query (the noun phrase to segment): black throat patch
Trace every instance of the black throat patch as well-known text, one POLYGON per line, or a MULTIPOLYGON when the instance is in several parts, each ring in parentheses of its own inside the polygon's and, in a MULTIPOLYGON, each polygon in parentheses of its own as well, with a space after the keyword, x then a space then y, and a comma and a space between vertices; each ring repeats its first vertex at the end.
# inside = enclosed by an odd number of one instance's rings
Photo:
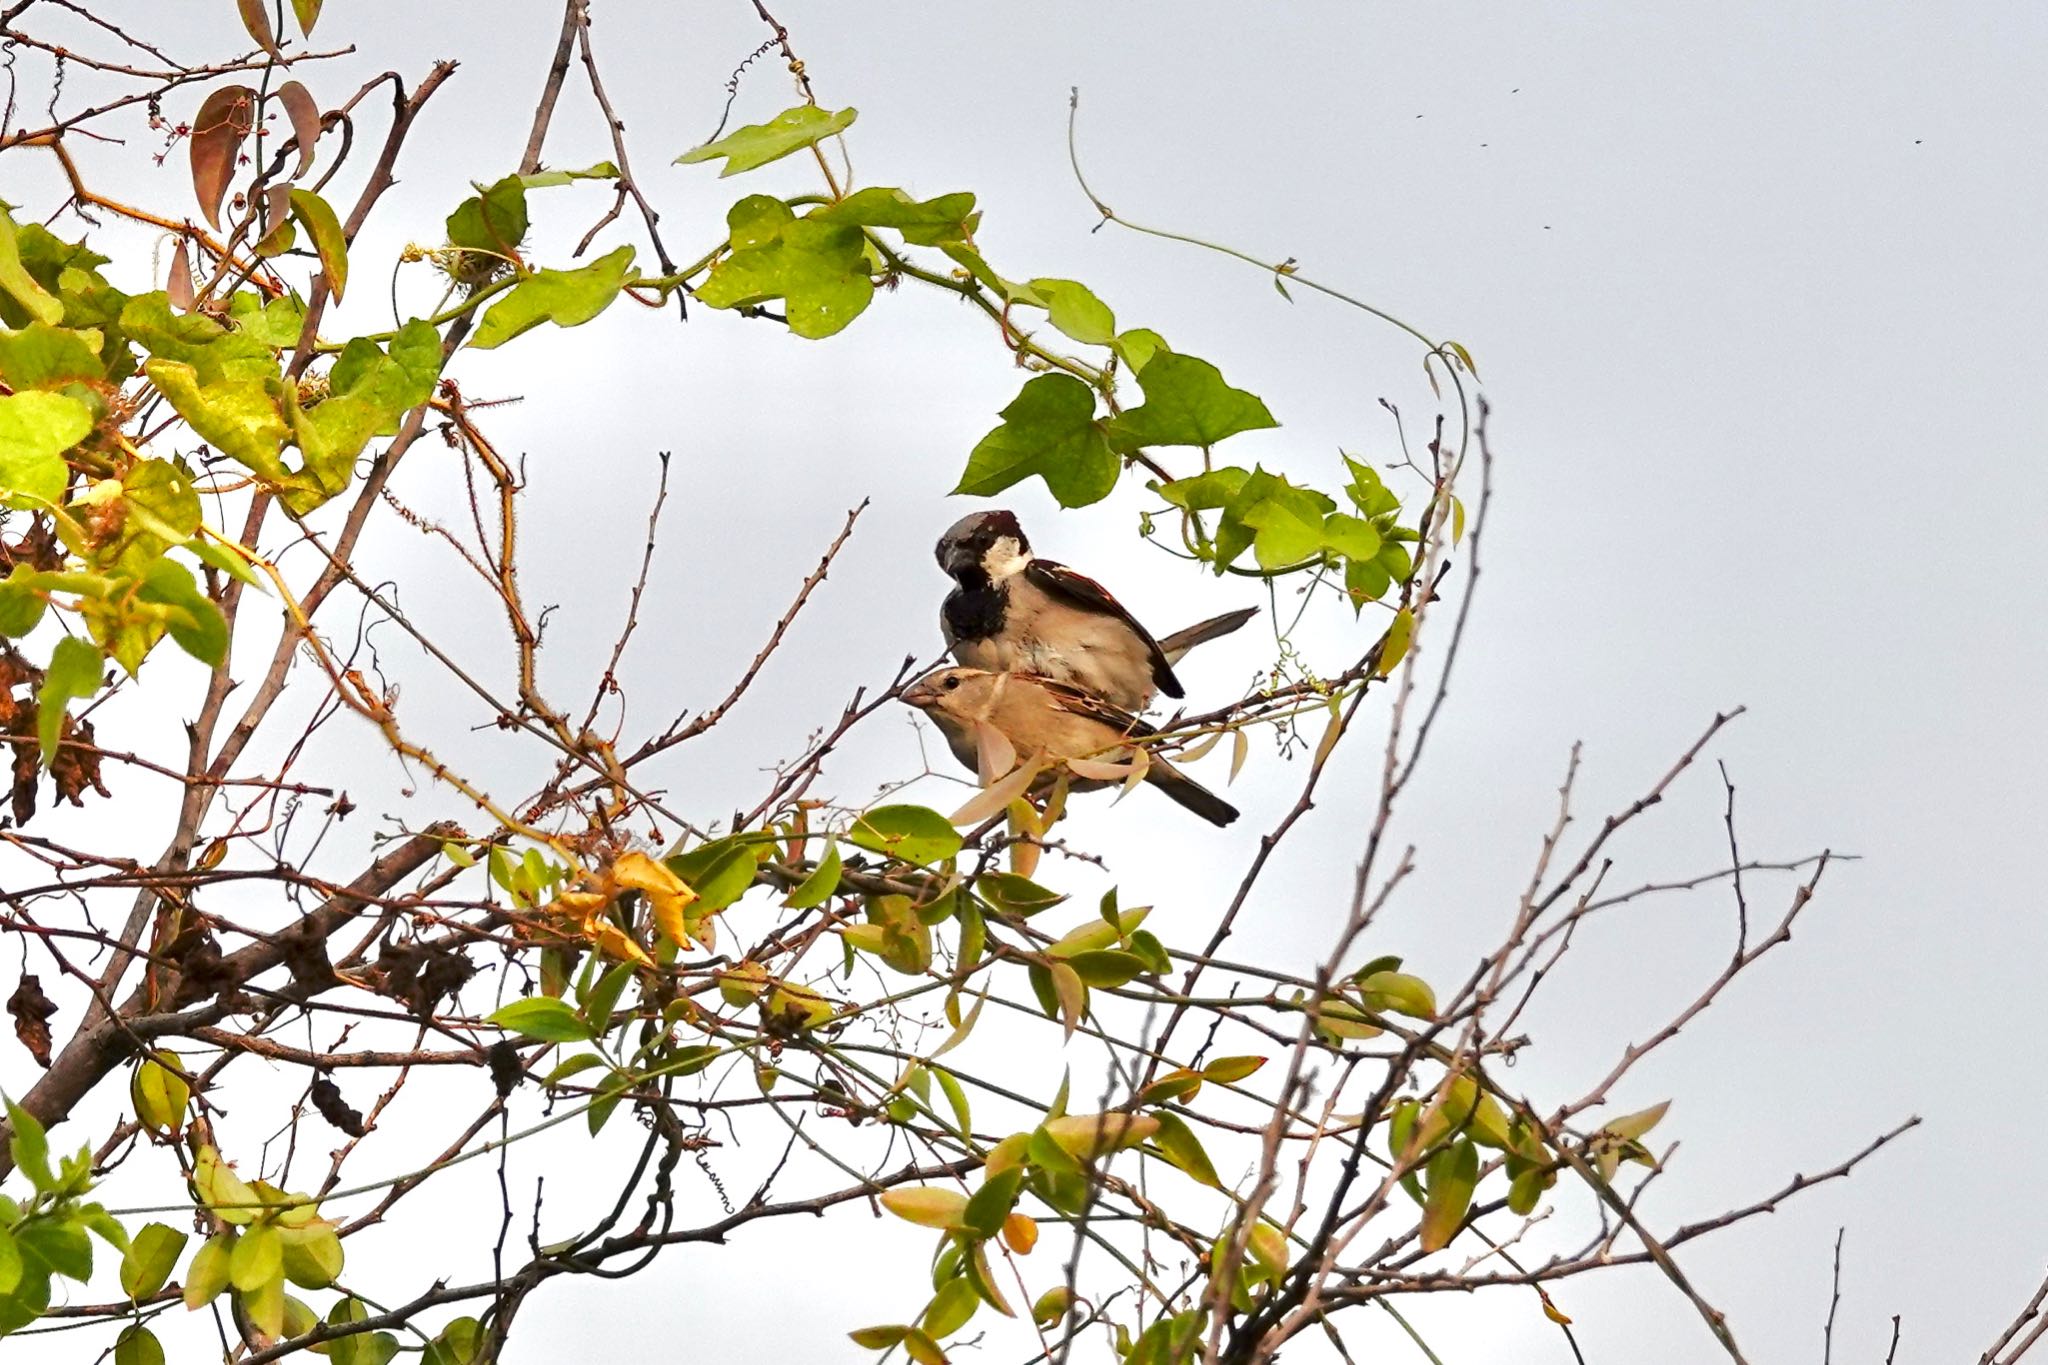
POLYGON ((946 624, 955 639, 970 642, 988 639, 1000 633, 1005 619, 1008 593, 1007 586, 992 583, 986 574, 971 574, 965 576, 944 601, 942 610, 946 624))

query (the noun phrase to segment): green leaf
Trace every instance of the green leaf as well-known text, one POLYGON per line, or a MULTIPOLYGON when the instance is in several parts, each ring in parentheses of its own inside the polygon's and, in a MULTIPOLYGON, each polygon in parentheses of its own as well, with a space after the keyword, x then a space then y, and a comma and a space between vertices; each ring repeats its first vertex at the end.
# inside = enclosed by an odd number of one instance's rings
POLYGON ((1033 1321, 1041 1327, 1050 1327, 1066 1316, 1072 1293, 1062 1284, 1048 1290, 1032 1303, 1031 1314, 1033 1321))
POLYGON ((270 1222, 256 1222, 243 1229, 231 1250, 229 1262, 229 1282, 245 1294, 254 1293, 281 1277, 283 1264, 283 1245, 279 1229, 270 1222))
POLYGON ((308 230, 335 300, 342 300, 348 273, 347 244, 342 227, 333 209, 323 198, 308 189, 292 188, 288 194, 297 220, 308 230))
POLYGON ((28 635, 41 620, 47 605, 46 598, 32 586, 32 581, 40 576, 26 561, 15 563, 7 581, 0 581, 0 636, 17 638, 28 635))
POLYGON ((91 1242, 84 1230, 73 1223, 52 1218, 30 1220, 15 1231, 18 1245, 26 1261, 25 1270, 38 1263, 50 1272, 78 1281, 86 1281, 91 1277, 93 1256, 91 1242))
POLYGON ((1670 1101, 1666 1100, 1650 1107, 1609 1121, 1602 1125, 1601 1131, 1626 1140, 1640 1139, 1659 1123, 1670 1107, 1670 1101))
POLYGON ((1446 1247, 1463 1222, 1470 1205, 1478 1177, 1477 1147, 1470 1140, 1460 1139, 1440 1151, 1430 1159, 1427 1168, 1427 1191, 1420 1231, 1421 1250, 1432 1252, 1446 1247))
POLYGON ((279 410, 279 380, 227 376, 204 384, 195 365, 156 357, 145 364, 145 373, 163 396, 202 439, 262 477, 285 484, 290 477, 278 454, 291 432, 279 410))
POLYGON ((584 998, 583 1011, 589 1022, 593 1035, 600 1036, 608 1031, 619 998, 625 986, 632 980, 635 970, 632 962, 620 962, 609 968, 584 998))
POLYGON ((990 496, 1036 474, 1064 507, 1074 508, 1098 502, 1112 491, 1120 473, 1120 463, 1095 415, 1095 393, 1087 384, 1066 374, 1045 374, 1027 381, 1017 396, 1001 413, 1002 423, 975 446, 954 494, 990 496))
POLYGON ((364 404, 376 413, 375 435, 395 435, 406 413, 431 398, 443 364, 441 338, 431 324, 415 317, 400 328, 389 343, 388 352, 367 338, 351 339, 328 374, 330 396, 319 408, 344 398, 364 404))
POLYGON ((446 220, 446 230, 449 244, 462 249, 486 253, 493 258, 512 258, 528 232, 528 217, 525 199, 525 188, 517 175, 503 177, 489 187, 478 186, 478 194, 464 201, 446 220))
POLYGON ((1141 372, 1155 355, 1163 352, 1170 353, 1171 348, 1156 330, 1137 328, 1120 333, 1111 343, 1113 348, 1133 373, 1141 372))
POLYGON ((223 1233, 210 1238, 194 1255, 183 1280, 182 1297, 188 1310, 202 1307, 211 1302, 228 1284, 231 1241, 228 1234, 223 1233))
POLYGON ((762 856, 769 851, 766 845, 749 843, 730 837, 714 841, 667 860, 667 866, 695 892, 697 898, 686 913, 694 919, 734 904, 751 886, 762 856))
POLYGON ((855 1344, 871 1350, 888 1350, 899 1344, 911 1329, 905 1325, 883 1325, 855 1329, 848 1334, 855 1344))
POLYGON ((1169 1162, 1201 1184, 1219 1189, 1223 1188, 1220 1178, 1200 1142, 1190 1127, 1174 1113, 1161 1110, 1154 1113, 1159 1126, 1152 1139, 1169 1162))
POLYGON ((860 229, 812 217, 796 219, 787 205, 771 197, 756 195, 742 199, 727 213, 732 253, 717 262, 696 294, 698 300, 714 308, 742 308, 783 298, 789 329, 798 336, 816 340, 839 332, 867 307, 873 296, 871 265, 860 229))
POLYGON ((548 321, 565 328, 581 325, 602 313, 637 274, 632 265, 635 248, 629 244, 618 248, 586 266, 567 271, 542 268, 524 279, 489 307, 469 346, 489 350, 548 321))
POLYGON ((334 1225, 324 1220, 317 1220, 304 1226, 281 1229, 283 1273, 295 1284, 305 1288, 325 1288, 339 1279, 344 1267, 344 1252, 334 1225))
POLYGON ((1234 518, 1254 531, 1253 554, 1262 570, 1278 570, 1320 556, 1324 542, 1324 519, 1330 500, 1311 489, 1296 488, 1282 479, 1274 478, 1262 498, 1239 510, 1233 501, 1234 518))
POLYGON ((1038 278, 1030 281, 1030 288, 1045 300, 1051 324, 1065 335, 1084 344, 1109 345, 1117 338, 1113 311, 1084 285, 1074 281, 1055 278, 1038 278))
POLYGON ((483 1331, 475 1317, 464 1316, 451 1321, 427 1347, 422 1358, 422 1365, 475 1365, 483 1343, 483 1331))
POLYGON ((161 1344, 148 1328, 136 1323, 126 1327, 117 1338, 113 1354, 114 1365, 164 1365, 165 1355, 161 1344))
MULTIPOLYGON (((67 636, 57 642, 38 695, 38 729, 42 759, 47 764, 57 747, 66 708, 72 700, 93 695, 99 689, 103 659, 98 648, 77 637, 67 636)), ((17 1147, 16 1164, 26 1169, 17 1147)), ((16 1144, 20 1142, 20 1129, 17 1125, 16 1144)), ((10 1119, 15 1114, 10 1105, 10 1119)))
POLYGON ((980 1189, 968 1200, 961 1222, 965 1230, 974 1236, 982 1238, 994 1237, 1001 1232, 1004 1221, 1016 1201, 1028 1172, 1024 1166, 1015 1166, 985 1180, 980 1189))
POLYGON ((218 667, 225 659, 228 643, 228 630, 221 612, 199 587, 192 573, 181 564, 165 558, 151 562, 137 595, 142 600, 172 608, 164 623, 167 631, 188 654, 211 667, 218 667))
POLYGON ((59 393, 28 391, 0 397, 0 505, 21 510, 44 510, 62 500, 69 472, 62 454, 87 436, 94 426, 91 411, 78 399, 59 393))
POLYGON ((1260 398, 1227 385, 1214 365, 1191 356, 1168 352, 1153 355, 1137 374, 1146 402, 1110 421, 1109 436, 1119 451, 1152 445, 1211 445, 1238 432, 1279 426, 1260 398))
POLYGON ((294 14, 303 34, 309 38, 321 11, 323 0, 291 0, 294 14))
POLYGON ((1145 959, 1123 950, 1103 949, 1081 951, 1066 958, 1067 963, 1087 986, 1111 988, 1121 986, 1149 970, 1145 959))
POLYGON ((836 844, 827 841, 825 853, 810 873, 790 894, 784 903, 788 908, 801 910, 812 908, 826 901, 837 888, 842 870, 842 862, 836 844))
POLYGON ((693 149, 676 158, 676 164, 693 164, 720 158, 727 161, 719 176, 723 178, 762 166, 844 131, 858 116, 854 107, 830 112, 813 105, 803 105, 784 111, 766 123, 744 126, 718 140, 693 149))
POLYGON ((944 861, 958 853, 962 846, 961 836, 944 816, 925 807, 909 805, 891 805, 870 809, 859 817, 847 838, 855 845, 912 863, 927 866, 944 861))
POLYGON ((241 290, 230 301, 229 317, 236 331, 260 341, 266 346, 280 350, 295 347, 303 328, 304 314, 300 302, 288 297, 271 300, 254 290, 241 290))
POLYGON ((807 216, 814 221, 893 229, 901 233, 906 242, 917 245, 939 245, 966 239, 978 221, 973 193, 957 192, 919 202, 898 188, 872 187, 860 190, 838 202, 814 210, 807 216))
POLYGON ((519 176, 520 183, 527 189, 556 186, 571 183, 578 180, 604 180, 617 179, 620 173, 618 168, 612 161, 602 161, 581 169, 552 169, 519 176))
POLYGON ((139 1301, 150 1298, 163 1287, 189 1240, 188 1233, 156 1221, 143 1226, 134 1236, 123 1258, 120 1270, 120 1287, 131 1299, 139 1301))
POLYGON ((941 1340, 957 1332, 971 1320, 980 1305, 980 1299, 969 1279, 953 1279, 939 1289, 921 1319, 920 1326, 925 1334, 935 1340, 941 1340))
MULTIPOLYGON (((946 1098, 954 1116, 956 1131, 964 1137, 971 1133, 971 1110, 965 1090, 951 1072, 943 1068, 933 1068, 933 1074, 946 1098)), ((975 1011, 961 1027, 963 1032, 971 1027, 975 1016, 979 1012, 980 1004, 978 1000, 975 1011)))
MULTIPOLYGON (((22 1257, 13 1233, 0 1220, 0 1300, 12 1295, 22 1278, 24 1267, 22 1257)), ((0 1335, 4 1335, 8 1329, 3 1309, 0 1309, 0 1335)))
POLYGON ((1190 511, 1213 510, 1228 507, 1251 477, 1251 471, 1232 466, 1209 470, 1199 475, 1181 479, 1159 486, 1157 491, 1168 503, 1190 511))
POLYGON ((1030 916, 1060 903, 1067 898, 1063 893, 1054 892, 1024 877, 1012 873, 992 872, 983 875, 975 881, 975 892, 998 910, 1021 916, 1030 916))
POLYGON ((0 292, 9 296, 36 321, 54 325, 63 319, 64 309, 62 302, 46 290, 25 268, 21 258, 17 226, 5 207, 0 205, 0 292))
POLYGON ((523 1036, 549 1042, 586 1041, 594 1036, 591 1026, 563 1001, 547 997, 535 997, 511 1002, 488 1016, 487 1022, 523 1036))
POLYGON ((1206 1079, 1220 1083, 1232 1083, 1247 1078, 1263 1067, 1268 1059, 1262 1056, 1230 1056, 1216 1059, 1203 1067, 1201 1073, 1206 1079))
POLYGON ((34 322, 17 331, 0 330, 0 380, 16 392, 29 389, 56 389, 70 383, 105 383, 108 377, 100 353, 104 338, 100 330, 63 328, 41 322, 34 322))
POLYGON ((1400 663, 1407 653, 1413 637, 1415 622, 1412 610, 1404 608, 1398 612, 1386 631, 1385 643, 1376 666, 1376 674, 1381 677, 1389 676, 1400 663))
POLYGON ((1332 513, 1324 519, 1323 541, 1326 546, 1353 560, 1371 560, 1378 555, 1383 541, 1379 533, 1368 521, 1342 513, 1332 513))
POLYGON ((1433 1021, 1436 1016, 1436 1003, 1432 988, 1421 978, 1393 971, 1378 971, 1364 977, 1358 982, 1367 1007, 1376 1011, 1391 1011, 1424 1021, 1433 1021))

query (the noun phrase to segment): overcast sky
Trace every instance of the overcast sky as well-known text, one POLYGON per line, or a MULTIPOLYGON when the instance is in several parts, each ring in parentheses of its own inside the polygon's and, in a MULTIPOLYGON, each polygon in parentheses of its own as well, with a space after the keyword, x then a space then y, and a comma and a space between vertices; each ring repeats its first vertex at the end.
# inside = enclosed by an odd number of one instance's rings
MULTIPOLYGON (((2040 1180, 2043 923, 2037 845, 2045 815, 2043 470, 2048 11, 2029 4, 887 5, 786 1, 778 7, 826 105, 861 109, 850 145, 861 182, 981 196, 983 248, 1007 276, 1070 275, 1267 399, 1282 429, 1235 439, 1236 455, 1331 484, 1336 450, 1391 457, 1383 397, 1418 416, 1431 402, 1412 343, 1385 327, 1220 258, 1095 225, 1065 162, 1068 87, 1082 90, 1081 147, 1094 187, 1124 215, 1282 259, 1473 350, 1494 407, 1499 499, 1453 713, 1402 820, 1421 870, 1377 934, 1433 977, 1461 975, 1509 916, 1574 740, 1586 743, 1582 811, 1592 817, 1638 794, 1721 708, 1750 708, 1714 749, 1737 782, 1745 851, 1761 858, 1847 850, 1797 936, 1633 1080, 1624 1100, 1678 1099, 1662 1131, 1683 1147, 1647 1210, 1666 1223, 1734 1204, 1838 1160, 1911 1112, 1928 1123, 1860 1172, 1683 1256, 1756 1361, 1818 1360, 1835 1228, 1847 1225, 1836 1358, 1879 1360, 1902 1313, 1901 1362, 1975 1358, 2048 1266, 2048 1184, 2040 1180)), ((906 654, 936 651, 934 535, 966 507, 943 494, 1018 383, 978 314, 906 287, 832 342, 810 343, 723 316, 622 316, 457 362, 469 395, 525 394, 489 428, 530 463, 529 595, 559 602, 548 666, 578 679, 615 630, 660 449, 676 452, 675 484, 646 643, 631 660, 637 719, 713 700, 738 672, 851 504, 874 502, 819 602, 736 720, 662 773, 699 810, 757 795, 762 752, 783 752, 906 654)), ((920 1241, 893 1267, 853 1251, 877 1232, 854 1214, 839 1255, 785 1292, 763 1287, 770 1235, 672 1256, 621 1287, 560 1286, 534 1300, 515 1361, 589 1344, 594 1303, 617 1315, 608 1359, 843 1357, 843 1330, 912 1295, 920 1241), (741 1318, 693 1312, 684 1343, 676 1304, 751 1305, 741 1318)), ((437 237, 458 183, 512 170, 557 27, 551 3, 472 16, 436 6, 329 7, 362 56, 308 80, 329 105, 377 68, 462 56, 356 259, 437 237)), ((733 182, 667 163, 717 124, 726 74, 763 36, 748 6, 596 3, 596 50, 675 255, 698 255, 737 193, 812 189, 800 160, 733 182)), ((1513 1077, 1534 1096, 1575 1095, 1719 968, 1733 925, 1719 891, 1676 899, 1588 934, 1528 1030, 1538 1039, 1513 1077)), ((1096 575, 1161 627, 1257 599, 1149 551, 1135 536, 1136 492, 1063 516, 1033 486, 1009 496, 1045 550, 1096 575)), ((1319 956, 1348 893, 1364 779, 1326 799, 1251 909, 1263 957, 1319 956)), ((1712 1361, 1719 1349, 1654 1272, 1622 1270, 1561 1295, 1592 1361, 1712 1361)), ((1177 811, 1135 800, 1117 808, 1116 866, 1164 914, 1207 915, 1240 850, 1189 838, 1177 811)), ((1626 845, 1639 879, 1709 870, 1724 851, 1718 782, 1702 769, 1626 845)), ((1445 1360, 1570 1358, 1525 1305, 1482 1299, 1441 1316, 1445 1360)), ((908 721, 880 716, 833 768, 848 799, 916 766, 908 721)), ((579 166, 611 152, 573 81, 546 159, 579 166)), ((1202 695, 1240 688, 1261 657, 1249 633, 1188 670, 1202 695)), ((1254 830, 1278 820, 1298 771, 1276 764, 1238 784, 1254 830)), ((794 101, 772 58, 742 85, 734 122, 760 121, 794 101)), ((603 198, 535 200, 545 241, 573 241, 603 198)), ((179 157, 127 186, 153 203, 185 203, 179 157)), ((384 282, 359 272, 347 320, 388 326, 384 282)), ((1333 666, 1360 642, 1336 619, 1312 628, 1333 666)), ((422 619, 459 632, 465 606, 413 600, 422 619)), ((112 181, 123 154, 87 147, 80 159, 112 181)), ((475 720, 423 680, 416 705, 475 720)), ((424 450, 410 489, 430 505, 437 477, 424 450)), ((434 302, 424 276, 401 289, 411 311, 434 302)))

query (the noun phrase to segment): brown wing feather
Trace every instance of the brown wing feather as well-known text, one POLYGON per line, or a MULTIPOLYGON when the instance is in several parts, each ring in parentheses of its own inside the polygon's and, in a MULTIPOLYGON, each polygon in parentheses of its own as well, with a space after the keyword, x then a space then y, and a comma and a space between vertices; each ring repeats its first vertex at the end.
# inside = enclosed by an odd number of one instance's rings
POLYGON ((1080 609, 1111 616, 1126 625, 1143 644, 1149 656, 1154 684, 1168 696, 1178 699, 1184 697, 1184 690, 1159 642, 1098 582, 1060 563, 1033 557, 1024 570, 1027 579, 1048 594, 1080 609))
POLYGON ((1061 682, 1034 676, 1033 680, 1061 709, 1111 726, 1120 733, 1133 738, 1147 738, 1158 733, 1156 729, 1132 714, 1093 694, 1061 682))

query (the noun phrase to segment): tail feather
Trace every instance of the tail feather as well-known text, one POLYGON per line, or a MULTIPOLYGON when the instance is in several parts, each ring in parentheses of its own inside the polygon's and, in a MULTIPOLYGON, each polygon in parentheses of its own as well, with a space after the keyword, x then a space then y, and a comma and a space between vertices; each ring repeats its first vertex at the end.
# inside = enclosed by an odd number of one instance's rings
POLYGON ((1177 663, 1194 647, 1238 630, 1258 613, 1258 607, 1249 607, 1222 614, 1175 632, 1159 640, 1160 649, 1169 663, 1177 663))
POLYGON ((1155 756, 1152 760, 1145 779, 1182 807, 1218 827, 1227 826, 1239 816, 1238 810, 1175 767, 1155 756))

